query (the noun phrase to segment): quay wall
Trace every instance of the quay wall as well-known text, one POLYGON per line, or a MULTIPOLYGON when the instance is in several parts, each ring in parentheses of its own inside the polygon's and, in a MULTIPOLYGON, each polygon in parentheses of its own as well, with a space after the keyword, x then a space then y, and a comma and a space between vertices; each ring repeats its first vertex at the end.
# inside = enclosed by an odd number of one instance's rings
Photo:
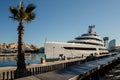
MULTIPOLYGON (((83 63, 87 62, 86 61, 86 59, 84 58, 75 58, 77 59, 65 60, 51 62, 47 62, 43 64, 39 64, 27 65, 28 72, 29 70, 31 73, 31 75, 35 75, 43 73, 52 71, 57 70, 65 69, 71 66, 76 65, 83 63)), ((15 74, 16 67, 11 67, 13 68, 0 68, 0 80, 13 80, 15 78, 14 74, 15 74)), ((109 56, 110 55, 100 55, 102 56, 98 56, 98 58, 101 58, 109 56)))

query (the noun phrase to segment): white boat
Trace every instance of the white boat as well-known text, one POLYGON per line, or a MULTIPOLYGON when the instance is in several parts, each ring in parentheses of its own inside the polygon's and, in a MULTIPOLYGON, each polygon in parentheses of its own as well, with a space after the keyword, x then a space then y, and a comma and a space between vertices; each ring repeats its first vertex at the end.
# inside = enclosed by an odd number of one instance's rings
POLYGON ((105 48, 103 38, 99 37, 96 33, 97 32, 93 32, 93 27, 94 29, 95 25, 90 25, 89 28, 88 33, 84 34, 81 34, 83 35, 77 37, 73 40, 66 42, 50 42, 46 41, 44 47, 45 45, 45 50, 46 58, 59 58, 61 54, 63 56, 64 56, 68 58, 69 56, 69 58, 80 57, 87 56, 91 54, 96 55, 100 55, 108 53, 108 51, 106 47, 105 48))

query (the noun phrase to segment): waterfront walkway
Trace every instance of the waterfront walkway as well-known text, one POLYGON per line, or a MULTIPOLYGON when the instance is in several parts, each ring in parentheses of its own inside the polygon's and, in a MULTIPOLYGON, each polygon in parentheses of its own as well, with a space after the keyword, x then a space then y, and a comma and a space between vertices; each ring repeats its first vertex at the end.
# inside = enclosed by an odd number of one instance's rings
MULTIPOLYGON (((97 77, 99 78, 96 73, 94 74, 94 73, 95 72, 99 71, 99 74, 101 70, 101 74, 105 73, 103 72, 110 69, 108 68, 111 68, 111 65, 114 65, 115 61, 120 57, 120 54, 113 56, 106 57, 108 58, 104 58, 97 60, 88 62, 81 64, 80 64, 73 66, 70 67, 65 69, 53 71, 52 72, 48 72, 37 75, 27 77, 18 79, 16 80, 79 80, 77 79, 82 80, 89 80, 84 77, 86 77, 92 74, 93 74, 95 75, 91 75, 94 77, 95 77, 95 79, 100 80, 98 79, 97 78, 97 77), (105 69, 102 69, 103 68, 105 69)), ((91 80, 93 79, 88 79, 91 80)))
MULTIPOLYGON (((116 55, 112 54, 114 55, 110 54, 106 55, 107 54, 98 56, 98 60, 100 61, 97 61, 97 60, 93 62, 93 61, 85 63, 86 61, 85 57, 83 58, 79 58, 68 60, 63 60, 52 62, 48 62, 41 64, 36 64, 28 65, 27 68, 31 73, 31 75, 34 75, 32 76, 20 79, 21 80, 38 80, 36 79, 40 80, 40 78, 37 78, 41 75, 42 75, 47 74, 48 76, 49 77, 51 76, 51 77, 54 78, 54 76, 55 76, 59 76, 57 77, 61 79, 56 79, 57 78, 53 79, 52 79, 51 80, 57 80, 61 80, 62 77, 67 77, 67 79, 63 79, 63 80, 67 80, 69 78, 73 77, 77 75, 78 76, 80 74, 84 74, 82 73, 86 72, 90 70, 91 71, 92 69, 92 71, 96 70, 97 67, 99 70, 99 66, 102 65, 103 67, 103 63, 105 66, 107 61, 107 65, 109 61, 110 64, 109 60, 111 61, 112 58, 114 60, 114 58, 120 57, 119 53, 118 55, 117 53, 116 57, 111 57, 116 55), (54 74, 52 77, 51 74, 52 76, 52 72, 53 73, 59 72, 59 70, 63 70, 64 71, 60 71, 60 72, 62 75, 60 75, 54 74), (48 75, 47 73, 44 72, 48 72, 50 74, 48 75), (72 66, 71 67, 71 68, 68 67, 72 66), (111 58, 109 58, 110 56, 111 58), (80 73, 79 71, 80 69, 80 73)), ((9 80, 13 80, 14 78, 14 72, 16 69, 16 67, 3 67, 5 68, 0 68, 0 80, 5 80, 5 79, 9 80)), ((44 79, 43 80, 47 80, 46 77, 47 79, 47 76, 45 75, 46 78, 44 79)), ((49 80, 50 80, 50 79, 51 78, 48 78, 48 80, 49 80)))

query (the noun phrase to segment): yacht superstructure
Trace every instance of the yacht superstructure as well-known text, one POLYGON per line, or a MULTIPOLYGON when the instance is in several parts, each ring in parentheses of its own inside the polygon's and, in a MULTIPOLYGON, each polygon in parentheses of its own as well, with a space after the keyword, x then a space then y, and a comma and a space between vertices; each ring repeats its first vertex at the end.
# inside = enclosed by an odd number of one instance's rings
POLYGON ((71 58, 76 57, 87 56, 91 54, 91 53, 95 55, 105 54, 109 52, 108 51, 104 45, 104 43, 103 39, 96 34, 96 32, 93 32, 93 28, 95 28, 95 25, 90 25, 88 31, 89 32, 85 34, 81 34, 83 35, 77 37, 73 40, 71 40, 67 42, 45 42, 45 50, 46 58, 59 58, 61 54, 62 55, 66 57, 73 57, 71 58))

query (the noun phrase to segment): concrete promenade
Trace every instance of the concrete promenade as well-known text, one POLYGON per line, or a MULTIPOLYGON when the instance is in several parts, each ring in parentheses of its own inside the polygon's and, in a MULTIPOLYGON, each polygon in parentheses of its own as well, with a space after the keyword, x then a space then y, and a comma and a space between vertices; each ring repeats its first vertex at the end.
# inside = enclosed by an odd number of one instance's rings
MULTIPOLYGON (((87 80, 85 79, 83 78, 89 76, 89 75, 94 73, 95 72, 100 71, 99 74, 101 74, 105 73, 105 72, 107 69, 113 67, 110 65, 114 64, 114 63, 120 56, 120 54, 117 55, 113 56, 108 56, 110 57, 100 59, 93 61, 88 62, 81 64, 75 65, 68 68, 54 71, 44 73, 36 75, 23 78, 17 79, 18 80, 87 80), (105 69, 102 69, 103 68, 105 69)), ((96 78, 100 77, 96 75, 98 74, 94 74, 93 78, 94 77, 96 77, 95 80, 96 80, 96 78)), ((88 79, 91 80, 93 79, 88 79)), ((98 78, 97 80, 99 80, 98 78)))

